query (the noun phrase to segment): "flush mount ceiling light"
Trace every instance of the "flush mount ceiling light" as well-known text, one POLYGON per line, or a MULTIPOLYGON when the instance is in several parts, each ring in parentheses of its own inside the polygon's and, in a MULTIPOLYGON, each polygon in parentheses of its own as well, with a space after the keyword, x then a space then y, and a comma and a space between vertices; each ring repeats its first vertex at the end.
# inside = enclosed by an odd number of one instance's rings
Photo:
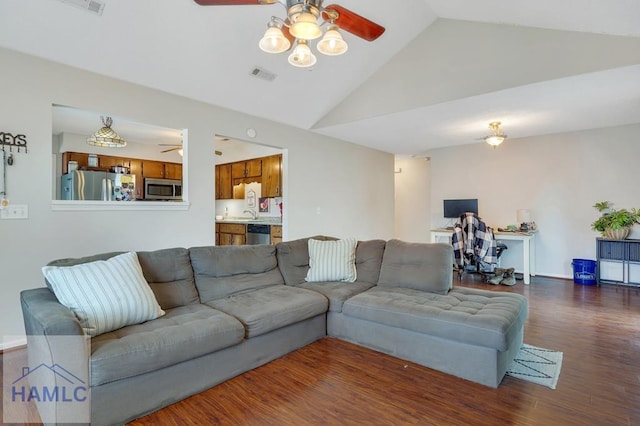
POLYGON ((335 56, 343 54, 348 50, 348 45, 338 30, 344 30, 368 41, 372 41, 384 34, 385 28, 339 5, 331 5, 324 7, 321 0, 193 0, 199 4, 205 6, 238 5, 262 5, 279 3, 287 9, 287 18, 281 18, 272 16, 267 25, 267 29, 259 44, 260 49, 268 53, 282 53, 288 51, 295 45, 294 51, 288 57, 290 65, 306 68, 313 66, 317 61, 309 46, 309 41, 323 37, 317 44, 317 50, 324 55, 335 56), (327 26, 323 36, 323 25, 327 26))
POLYGON ((507 135, 502 133, 499 127, 502 122, 489 122, 489 127, 494 133, 491 135, 484 137, 485 142, 494 147, 494 148, 502 143, 507 137, 507 135))
POLYGON ((113 130, 111 128, 113 121, 111 117, 102 117, 103 127, 87 138, 87 144, 101 147, 116 148, 125 147, 128 143, 113 130))

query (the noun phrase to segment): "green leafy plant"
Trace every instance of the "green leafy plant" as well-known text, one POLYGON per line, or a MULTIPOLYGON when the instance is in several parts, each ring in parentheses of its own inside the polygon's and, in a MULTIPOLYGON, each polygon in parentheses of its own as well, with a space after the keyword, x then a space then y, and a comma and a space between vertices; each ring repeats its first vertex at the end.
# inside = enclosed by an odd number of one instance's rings
POLYGON ((603 214, 596 221, 591 224, 593 230, 599 231, 604 234, 606 228, 616 230, 630 227, 637 223, 640 224, 640 210, 634 208, 630 209, 613 209, 611 203, 607 201, 600 202, 597 202, 593 207, 603 214))

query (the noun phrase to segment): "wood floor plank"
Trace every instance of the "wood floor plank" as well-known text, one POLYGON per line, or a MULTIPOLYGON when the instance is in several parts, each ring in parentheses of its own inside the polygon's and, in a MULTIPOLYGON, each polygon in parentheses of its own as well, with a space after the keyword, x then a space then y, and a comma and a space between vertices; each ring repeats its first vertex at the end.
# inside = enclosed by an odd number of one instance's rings
POLYGON ((601 287, 574 285, 572 281, 537 277, 526 287, 520 280, 515 287, 497 286, 481 283, 475 275, 465 275, 463 283, 456 280, 455 285, 519 293, 529 298, 529 317, 525 325, 525 342, 535 346, 562 351, 564 356, 559 382, 555 390, 506 376, 498 389, 493 389, 332 338, 323 339, 199 394, 130 423, 134 426, 159 425, 363 425, 461 425, 640 425, 640 293, 639 289, 610 286, 601 287))

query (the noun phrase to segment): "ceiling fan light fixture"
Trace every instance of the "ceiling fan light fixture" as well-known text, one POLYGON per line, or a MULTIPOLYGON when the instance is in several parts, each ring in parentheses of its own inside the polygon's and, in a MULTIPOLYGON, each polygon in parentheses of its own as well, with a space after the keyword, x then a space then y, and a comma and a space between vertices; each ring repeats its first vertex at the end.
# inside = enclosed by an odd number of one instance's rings
POLYGON ((485 140, 489 145, 494 146, 494 147, 499 145, 504 141, 505 137, 501 136, 488 136, 484 138, 486 139, 485 140))
POLYGON ((501 122, 489 122, 489 127, 495 134, 484 137, 485 142, 494 147, 500 145, 507 137, 507 135, 501 133, 500 126, 501 122))
POLYGON ((273 20, 269 22, 268 27, 259 43, 260 49, 268 53, 281 53, 287 51, 291 47, 291 43, 284 35, 281 28, 281 25, 273 20))
POLYGON ((125 147, 128 143, 113 130, 111 128, 113 121, 111 117, 100 117, 103 123, 103 127, 87 138, 87 144, 95 146, 110 148, 118 148, 125 147))
POLYGON ((318 11, 314 13, 314 9, 307 9, 290 17, 291 23, 290 32, 296 39, 310 40, 317 39, 322 35, 322 31, 317 22, 318 16, 318 11))
POLYGON ((298 40, 297 44, 292 53, 289 55, 288 60, 291 65, 298 67, 309 67, 313 66, 317 62, 317 58, 313 54, 310 49, 306 40, 302 39, 303 40, 298 40))
POLYGON ((338 26, 334 24, 330 24, 323 38, 318 42, 317 47, 318 51, 323 54, 331 56, 335 56, 343 54, 348 50, 348 46, 342 37, 338 30, 338 26))

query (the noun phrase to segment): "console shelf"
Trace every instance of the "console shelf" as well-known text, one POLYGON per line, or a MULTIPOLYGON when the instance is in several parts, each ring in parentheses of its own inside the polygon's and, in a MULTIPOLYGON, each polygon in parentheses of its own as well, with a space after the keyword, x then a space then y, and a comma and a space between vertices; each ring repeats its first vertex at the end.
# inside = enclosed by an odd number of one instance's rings
POLYGON ((640 287, 640 239, 633 239, 617 240, 602 238, 597 238, 597 247, 596 251, 597 255, 597 272, 596 270, 598 284, 603 283, 610 283, 628 286, 640 287))

